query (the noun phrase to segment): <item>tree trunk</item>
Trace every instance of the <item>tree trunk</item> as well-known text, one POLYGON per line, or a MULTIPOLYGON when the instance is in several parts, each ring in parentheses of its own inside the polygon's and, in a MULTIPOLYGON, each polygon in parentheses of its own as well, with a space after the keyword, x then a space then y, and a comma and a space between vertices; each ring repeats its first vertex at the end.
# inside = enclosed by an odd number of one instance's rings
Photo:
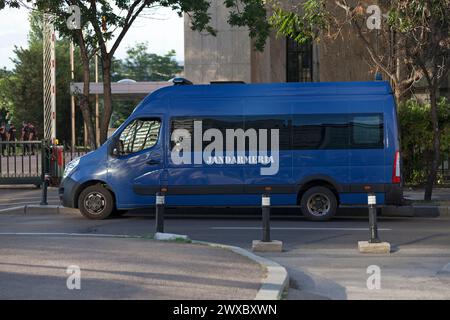
POLYGON ((91 149, 92 150, 96 149, 96 140, 94 127, 92 119, 92 115, 89 103, 90 87, 90 70, 88 54, 81 31, 80 30, 78 37, 79 39, 80 53, 83 66, 83 93, 80 97, 80 107, 85 125, 86 131, 87 131, 88 143, 91 149))
POLYGON ((109 124, 112 113, 112 104, 111 81, 111 60, 109 55, 106 56, 102 55, 102 64, 103 84, 103 88, 104 108, 100 126, 100 143, 103 144, 107 140, 108 134, 109 124))
POLYGON ((440 164, 440 136, 438 111, 437 98, 438 100, 437 93, 438 90, 435 85, 434 87, 430 88, 430 96, 431 114, 431 118, 433 133, 433 156, 428 172, 428 176, 426 184, 425 191, 424 200, 429 201, 431 200, 432 196, 433 187, 436 180, 437 174, 438 169, 440 164))
POLYGON ((80 97, 80 107, 85 125, 86 131, 87 131, 88 143, 91 149, 92 150, 96 149, 96 141, 95 132, 92 119, 92 116, 89 104, 89 99, 90 87, 89 89, 90 82, 90 78, 89 61, 86 66, 83 61, 83 93, 80 97))

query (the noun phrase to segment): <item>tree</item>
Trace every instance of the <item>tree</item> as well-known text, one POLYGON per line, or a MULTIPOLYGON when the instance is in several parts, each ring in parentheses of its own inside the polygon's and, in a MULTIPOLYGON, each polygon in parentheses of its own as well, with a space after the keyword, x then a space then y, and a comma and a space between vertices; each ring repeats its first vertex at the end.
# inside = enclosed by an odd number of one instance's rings
MULTIPOLYGON (((110 1, 102 0, 98 1, 92 0, 38 0, 36 2, 39 8, 44 8, 49 12, 61 17, 67 18, 70 14, 63 14, 63 8, 69 5, 77 5, 80 9, 83 20, 89 22, 96 45, 100 53, 102 70, 104 108, 100 126, 100 140, 102 144, 107 138, 108 127, 112 112, 111 75, 111 71, 114 54, 128 31, 139 16, 143 14, 146 9, 158 6, 170 8, 177 12, 180 16, 185 13, 191 17, 191 29, 199 31, 205 31, 215 35, 216 31, 209 25, 210 17, 208 10, 212 0, 120 0, 110 1)), ((266 12, 263 0, 224 0, 225 6, 230 9, 229 24, 240 26, 248 26, 250 36, 255 39, 255 45, 258 49, 262 49, 269 30, 269 26, 266 20, 266 12)), ((83 37, 82 33, 78 36, 83 37)))
MULTIPOLYGON (((21 4, 19 0, 0 0, 0 10, 6 8, 4 7, 19 8, 21 4)), ((27 0, 28 3, 31 0, 27 0)))
POLYGON ((13 73, 5 68, 4 69, 0 69, 0 124, 4 121, 6 120, 6 116, 7 112, 11 113, 12 115, 14 112, 14 105, 9 95, 8 94, 8 87, 11 81, 11 79, 13 75, 13 73))
MULTIPOLYGON (((403 175, 405 184, 420 185, 424 185, 427 180, 427 169, 430 163, 433 159, 434 150, 433 143, 433 133, 432 126, 430 122, 430 103, 420 103, 412 99, 410 99, 399 104, 398 109, 398 114, 399 124, 402 132, 408 132, 408 135, 403 135, 401 140, 402 152, 403 175)), ((439 113, 439 127, 442 132, 441 147, 441 151, 449 157, 450 143, 450 103, 446 98, 442 97, 438 103, 439 113)), ((437 182, 442 184, 444 177, 438 175, 437 182)))
MULTIPOLYGON (((42 79, 43 75, 42 54, 42 15, 35 11, 30 16, 30 31, 28 37, 28 48, 15 48, 13 57, 14 69, 7 72, 8 77, 1 77, 0 83, 1 91, 1 99, 7 102, 10 106, 9 110, 13 112, 13 121, 17 128, 20 128, 22 121, 30 121, 35 124, 41 124, 43 117, 43 100, 42 79)), ((70 138, 70 133, 67 129, 67 121, 70 117, 70 108, 66 107, 70 105, 70 97, 69 88, 71 80, 69 59, 67 53, 69 49, 69 41, 60 41, 56 47, 56 58, 58 65, 56 72, 57 108, 57 131, 59 139, 64 140, 70 138)), ((37 125, 38 132, 38 136, 42 138, 43 128, 39 125, 37 125)), ((76 77, 81 77, 81 68, 76 68, 75 73, 76 77)))
POLYGON ((79 28, 69 28, 67 21, 72 13, 69 9, 70 5, 75 5, 76 0, 37 0, 34 4, 37 9, 41 12, 52 14, 52 21, 55 27, 60 33, 63 39, 71 41, 77 45, 80 59, 82 63, 83 75, 83 91, 76 93, 77 98, 84 122, 88 139, 88 143, 91 149, 96 149, 96 132, 94 128, 94 122, 91 107, 89 102, 90 94, 90 85, 91 73, 90 64, 98 49, 97 44, 97 40, 93 31, 89 26, 89 21, 82 17, 79 28))
POLYGON ((366 28, 370 21, 362 1, 355 1, 353 6, 345 0, 328 1, 324 0, 307 0, 296 6, 284 6, 274 0, 270 0, 275 10, 270 20, 279 33, 290 37, 301 43, 311 39, 318 41, 325 37, 336 39, 344 28, 349 27, 353 29, 366 48, 373 66, 378 71, 382 71, 393 83, 396 96, 398 100, 420 79, 424 79, 426 90, 430 98, 430 121, 432 125, 434 154, 428 169, 428 176, 425 193, 425 200, 431 200, 432 191, 440 161, 440 135, 438 109, 439 87, 443 80, 448 76, 450 68, 450 35, 449 31, 450 17, 450 0, 406 0, 380 1, 383 10, 387 12, 386 21, 381 21, 382 16, 379 12, 374 32, 366 28))
POLYGON ((163 56, 148 52, 148 43, 136 43, 134 47, 127 48, 127 56, 124 61, 118 60, 113 61, 115 73, 113 79, 115 81, 126 78, 130 78, 137 81, 168 81, 183 70, 174 58, 176 53, 173 49, 163 56))
MULTIPOLYGON (((148 43, 138 43, 127 49, 127 55, 124 60, 116 59, 113 60, 112 76, 112 81, 118 81, 122 79, 132 79, 138 81, 167 81, 175 77, 178 72, 182 71, 182 67, 175 61, 175 51, 171 50, 166 55, 159 55, 148 52, 148 43)), ((116 99, 113 102, 113 112, 110 123, 113 127, 117 128, 131 113, 141 98, 135 98, 133 99, 122 100, 116 99)))

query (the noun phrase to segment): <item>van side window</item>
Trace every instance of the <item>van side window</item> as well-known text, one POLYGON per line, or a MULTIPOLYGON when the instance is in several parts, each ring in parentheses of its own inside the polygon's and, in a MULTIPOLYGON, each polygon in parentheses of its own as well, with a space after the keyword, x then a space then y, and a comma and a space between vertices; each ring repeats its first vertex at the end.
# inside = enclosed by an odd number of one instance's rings
POLYGON ((384 144, 383 123, 383 114, 300 114, 293 117, 292 134, 292 147, 294 150, 335 149, 372 149, 383 148, 384 144))
POLYGON ((120 140, 122 144, 123 150, 122 154, 125 155, 134 153, 151 147, 155 145, 158 140, 161 123, 159 119, 136 119, 127 126, 122 132, 120 136, 120 140))
MULTIPOLYGON (((271 135, 270 130, 274 129, 278 129, 279 135, 279 150, 290 150, 291 142, 291 136, 290 132, 291 122, 291 115, 280 115, 256 116, 250 115, 252 116, 245 116, 245 130, 251 129, 255 129, 258 133, 260 129, 266 129, 268 136, 267 146, 270 150, 271 142, 271 135)), ((246 150, 249 150, 249 147, 247 143, 246 150)))
MULTIPOLYGON (((194 134, 194 121, 201 121, 202 136, 206 130, 211 129, 218 129, 222 134, 224 138, 226 135, 226 129, 234 129, 243 128, 243 120, 241 116, 231 116, 221 117, 208 116, 204 117, 179 117, 173 118, 171 122, 171 126, 172 134, 174 130, 181 129, 186 129, 193 138, 194 134)), ((211 142, 205 141, 203 143, 203 149, 211 142)), ((173 149, 175 145, 175 141, 171 141, 171 149, 173 149)))
POLYGON ((294 115, 292 132, 293 138, 293 149, 344 149, 349 147, 349 130, 348 115, 344 114, 306 114, 302 115, 294 115))
POLYGON ((352 120, 352 148, 383 148, 383 118, 382 114, 370 114, 366 115, 353 115, 352 120))

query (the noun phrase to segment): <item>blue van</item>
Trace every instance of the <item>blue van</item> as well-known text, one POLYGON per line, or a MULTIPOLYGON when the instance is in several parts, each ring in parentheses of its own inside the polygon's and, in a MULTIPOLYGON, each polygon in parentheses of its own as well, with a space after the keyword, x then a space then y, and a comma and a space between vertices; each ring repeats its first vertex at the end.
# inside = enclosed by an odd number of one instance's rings
POLYGON ((245 84, 177 85, 162 88, 150 94, 138 105, 130 116, 101 147, 69 163, 66 167, 59 191, 62 204, 67 207, 78 208, 86 218, 103 219, 116 212, 154 206, 156 193, 162 190, 166 192, 166 206, 260 206, 262 193, 270 192, 272 206, 297 206, 303 215, 312 220, 328 220, 335 214, 339 205, 365 205, 368 191, 376 193, 378 204, 400 204, 402 198, 398 126, 395 101, 388 81, 370 82, 245 84))

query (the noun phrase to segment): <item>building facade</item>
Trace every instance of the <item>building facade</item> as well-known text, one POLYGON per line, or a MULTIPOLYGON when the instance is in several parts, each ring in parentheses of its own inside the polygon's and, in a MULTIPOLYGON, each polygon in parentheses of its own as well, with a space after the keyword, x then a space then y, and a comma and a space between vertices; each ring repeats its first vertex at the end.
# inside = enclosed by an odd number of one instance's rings
POLYGON ((243 81, 247 83, 270 82, 341 81, 361 81, 374 79, 374 75, 365 57, 366 53, 365 49, 357 38, 351 35, 352 30, 343 30, 343 37, 348 38, 344 41, 323 41, 318 44, 299 45, 293 41, 284 37, 279 37, 273 32, 267 40, 263 53, 255 51, 247 30, 243 28, 232 27, 227 23, 228 11, 220 0, 213 2, 210 11, 212 20, 211 24, 218 32, 217 37, 191 30, 189 18, 185 17, 185 26, 184 30, 185 42, 185 77, 195 83, 208 83, 212 81, 243 81))

